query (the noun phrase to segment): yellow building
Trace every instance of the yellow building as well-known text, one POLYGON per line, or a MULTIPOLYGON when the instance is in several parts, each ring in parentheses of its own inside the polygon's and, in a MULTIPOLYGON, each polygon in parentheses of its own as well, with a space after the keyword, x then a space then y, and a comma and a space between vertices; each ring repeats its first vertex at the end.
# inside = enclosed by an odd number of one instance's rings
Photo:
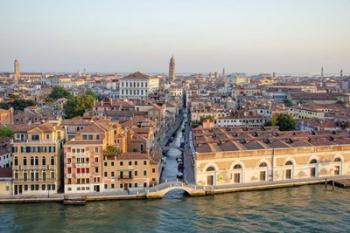
POLYGON ((30 125, 14 125, 14 139, 12 143, 12 155, 13 161, 12 165, 13 179, 13 195, 30 194, 48 194, 56 193, 61 187, 61 167, 62 157, 61 153, 62 141, 64 137, 64 132, 58 124, 44 123, 46 124, 30 125))
POLYGON ((348 134, 339 134, 337 135, 325 133, 315 135, 304 132, 297 131, 281 132, 273 129, 257 130, 245 130, 238 128, 215 128, 213 129, 195 129, 193 132, 193 137, 195 149, 195 176, 197 185, 225 185, 243 183, 254 183, 291 180, 307 180, 331 178, 335 176, 346 175, 350 175, 350 138, 348 134))

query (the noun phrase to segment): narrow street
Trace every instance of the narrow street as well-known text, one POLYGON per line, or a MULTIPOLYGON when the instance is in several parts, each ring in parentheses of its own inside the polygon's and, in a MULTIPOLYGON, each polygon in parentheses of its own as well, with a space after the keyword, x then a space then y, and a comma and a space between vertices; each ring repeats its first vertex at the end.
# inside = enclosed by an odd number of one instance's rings
POLYGON ((190 147, 189 142, 189 138, 190 126, 188 122, 187 115, 187 111, 184 111, 184 116, 181 125, 177 131, 175 137, 170 139, 168 146, 169 149, 164 156, 163 169, 161 180, 162 183, 171 181, 182 180, 177 175, 182 173, 183 177, 183 181, 187 183, 194 183, 193 161, 190 147), (179 168, 181 167, 181 162, 183 165, 183 169, 179 168))

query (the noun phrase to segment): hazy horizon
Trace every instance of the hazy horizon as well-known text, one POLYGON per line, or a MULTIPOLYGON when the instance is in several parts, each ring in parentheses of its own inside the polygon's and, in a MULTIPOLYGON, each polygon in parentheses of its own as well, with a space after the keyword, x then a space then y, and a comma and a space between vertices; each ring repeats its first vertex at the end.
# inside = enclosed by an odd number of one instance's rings
POLYGON ((281 0, 223 0, 219 1, 201 0, 191 0, 165 1, 159 0, 137 1, 88 0, 62 1, 17 0, 17 1, 0 1, 1 12, 0 17, 1 35, 0 52, 0 71, 13 71, 13 59, 19 59, 22 71, 55 72, 78 72, 86 68, 87 72, 99 72, 103 73, 140 71, 147 73, 167 73, 169 60, 172 54, 176 57, 176 69, 178 73, 221 72, 224 66, 227 72, 244 72, 249 74, 264 73, 303 74, 319 74, 322 65, 326 74, 338 74, 340 69, 344 69, 344 74, 350 74, 350 1, 342 0, 329 1, 325 0, 281 0))

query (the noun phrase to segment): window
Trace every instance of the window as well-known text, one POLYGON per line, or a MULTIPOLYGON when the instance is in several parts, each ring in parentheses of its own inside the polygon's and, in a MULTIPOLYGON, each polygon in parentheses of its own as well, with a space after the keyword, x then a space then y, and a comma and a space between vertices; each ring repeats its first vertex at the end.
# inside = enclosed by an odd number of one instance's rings
POLYGON ((316 175, 316 171, 317 161, 318 160, 314 159, 310 161, 311 166, 310 169, 310 177, 315 177, 316 175))
POLYGON ((108 173, 106 172, 104 172, 104 176, 107 177, 108 173))
POLYGON ((132 161, 130 161, 128 163, 130 167, 132 165, 132 161))
POLYGON ((35 135, 37 134, 31 136, 32 141, 38 141, 39 139, 39 135, 35 135))
POLYGON ((39 165, 39 158, 37 157, 35 157, 35 164, 36 166, 39 165))
POLYGON ((26 171, 23 175, 24 177, 24 181, 27 181, 27 175, 26 171))
POLYGON ((144 165, 147 165, 147 161, 144 161, 144 165))
POLYGON ((152 172, 155 173, 156 171, 155 167, 154 169, 153 167, 152 172))
POLYGON ((14 161, 15 166, 18 166, 18 157, 16 157, 15 156, 14 161))
POLYGON ((53 166, 55 163, 54 158, 55 157, 51 156, 51 165, 53 166))
POLYGON ((114 162, 112 160, 111 165, 112 166, 114 166, 114 162))
POLYGON ((206 169, 207 172, 214 171, 215 171, 215 168, 211 166, 206 169))
POLYGON ((43 172, 42 175, 44 182, 46 179, 46 172, 43 172))
POLYGON ((138 175, 138 171, 134 171, 134 175, 137 176, 138 175))
POLYGON ((27 164, 27 158, 25 157, 23 157, 23 166, 26 166, 27 164))
POLYGON ((147 171, 145 169, 143 173, 144 175, 145 177, 147 175, 147 171))
POLYGON ((123 166, 123 161, 120 161, 120 166, 123 166))
POLYGON ((46 164, 46 158, 44 157, 42 157, 42 165, 45 166, 46 164))
POLYGON ((111 176, 114 177, 114 172, 111 172, 111 176))
POLYGON ((137 161, 135 161, 134 164, 135 166, 138 165, 137 161))

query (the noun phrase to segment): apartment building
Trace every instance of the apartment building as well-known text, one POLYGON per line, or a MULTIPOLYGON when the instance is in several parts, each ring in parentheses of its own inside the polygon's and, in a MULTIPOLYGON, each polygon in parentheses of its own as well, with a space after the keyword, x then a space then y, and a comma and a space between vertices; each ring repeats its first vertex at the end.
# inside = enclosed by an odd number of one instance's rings
POLYGON ((64 131, 59 124, 43 123, 45 124, 31 125, 14 125, 14 139, 11 144, 12 148, 12 155, 13 189, 14 195, 37 194, 48 194, 56 193, 61 187, 61 183, 62 153, 61 155, 62 141, 64 138, 64 131))
POLYGON ((134 127, 123 128, 119 123, 106 119, 102 119, 94 118, 89 125, 80 130, 73 139, 66 143, 64 147, 64 157, 65 167, 64 171, 65 177, 65 193, 77 193, 117 191, 119 189, 132 189, 146 187, 159 183, 160 167, 160 152, 154 144, 154 137, 152 127, 141 127, 139 124, 134 127))

